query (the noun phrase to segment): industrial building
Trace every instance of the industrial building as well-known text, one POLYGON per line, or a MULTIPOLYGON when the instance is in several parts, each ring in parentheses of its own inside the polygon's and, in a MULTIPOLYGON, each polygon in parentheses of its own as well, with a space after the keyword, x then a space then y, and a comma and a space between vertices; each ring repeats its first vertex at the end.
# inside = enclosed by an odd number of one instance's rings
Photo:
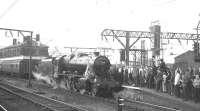
POLYGON ((174 68, 179 67, 184 71, 189 67, 192 67, 194 71, 195 70, 199 69, 200 65, 200 63, 195 61, 195 59, 194 52, 189 50, 189 51, 186 52, 182 54, 175 57, 175 59, 174 68))

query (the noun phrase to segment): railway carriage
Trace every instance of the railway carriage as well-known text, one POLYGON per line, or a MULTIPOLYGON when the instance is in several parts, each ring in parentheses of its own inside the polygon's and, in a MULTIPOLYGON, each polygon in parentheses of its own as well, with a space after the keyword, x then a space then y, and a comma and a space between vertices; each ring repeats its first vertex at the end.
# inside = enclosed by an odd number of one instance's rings
POLYGON ((39 45, 38 46, 36 41, 32 41, 32 45, 31 47, 27 42, 23 42, 22 44, 14 44, 10 46, 0 49, 0 71, 3 73, 9 74, 13 74, 17 76, 28 77, 29 70, 34 70, 35 65, 37 65, 42 58, 48 57, 48 48, 47 46, 42 44, 39 45), (32 58, 30 60, 30 56, 31 54, 32 58), (28 63, 30 62, 31 64, 28 63), (31 66, 31 69, 28 68, 30 68, 31 66), (30 67, 29 66, 30 64, 30 67))

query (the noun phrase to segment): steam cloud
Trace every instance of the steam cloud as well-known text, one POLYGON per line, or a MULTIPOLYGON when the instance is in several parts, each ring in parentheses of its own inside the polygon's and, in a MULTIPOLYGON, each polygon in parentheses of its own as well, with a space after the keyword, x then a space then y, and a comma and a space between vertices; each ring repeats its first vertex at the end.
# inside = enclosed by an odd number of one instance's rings
POLYGON ((58 84, 54 78, 48 75, 42 75, 42 73, 39 73, 33 72, 33 75, 36 80, 41 81, 53 87, 53 89, 55 89, 59 87, 64 88, 66 88, 63 86, 63 82, 58 82, 61 84, 58 84))

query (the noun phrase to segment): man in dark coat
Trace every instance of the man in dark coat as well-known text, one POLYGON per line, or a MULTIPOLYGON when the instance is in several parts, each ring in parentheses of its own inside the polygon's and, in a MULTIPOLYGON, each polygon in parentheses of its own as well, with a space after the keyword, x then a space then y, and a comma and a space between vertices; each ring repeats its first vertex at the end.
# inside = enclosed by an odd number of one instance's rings
POLYGON ((188 100, 189 98, 189 94, 190 92, 189 87, 189 83, 191 79, 191 78, 190 74, 189 69, 187 69, 183 77, 182 86, 183 84, 183 98, 184 100, 188 100))
POLYGON ((156 89, 157 91, 161 91, 162 89, 162 80, 163 74, 160 69, 156 70, 158 71, 156 77, 156 89))
POLYGON ((155 64, 153 64, 152 69, 151 82, 152 88, 155 88, 155 79, 154 78, 156 77, 157 73, 157 66, 156 68, 155 64))
POLYGON ((160 63, 161 62, 159 66, 161 72, 166 72, 166 65, 163 59, 160 59, 160 63))

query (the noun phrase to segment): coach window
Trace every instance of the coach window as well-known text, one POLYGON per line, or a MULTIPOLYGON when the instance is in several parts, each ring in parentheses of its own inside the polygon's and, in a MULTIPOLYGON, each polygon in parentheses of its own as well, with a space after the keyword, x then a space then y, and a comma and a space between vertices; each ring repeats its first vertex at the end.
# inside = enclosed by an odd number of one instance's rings
POLYGON ((9 49, 7 49, 7 57, 9 57, 9 49))
POLYGON ((20 50, 19 46, 16 50, 16 55, 19 56, 20 54, 20 50))
POLYGON ((15 48, 14 50, 15 54, 14 52, 15 56, 17 56, 17 48, 15 48))
POLYGON ((8 51, 9 50, 5 49, 5 57, 8 57, 8 51))
POLYGON ((20 47, 18 47, 16 51, 16 55, 19 56, 21 54, 20 51, 20 47))
POLYGON ((1 50, 0 54, 0 58, 4 57, 3 56, 3 52, 1 50))
POLYGON ((16 56, 16 48, 13 48, 13 56, 16 56))
POLYGON ((3 48, 2 53, 3 51, 3 57, 5 57, 5 50, 3 48))
POLYGON ((4 57, 8 56, 7 55, 7 50, 5 48, 4 53, 4 57))
POLYGON ((10 48, 10 57, 14 56, 13 55, 13 48, 10 48))
POLYGON ((8 51, 8 56, 11 57, 11 48, 9 48, 8 51))
POLYGON ((2 53, 3 55, 1 56, 5 57, 5 50, 3 48, 2 53))
POLYGON ((5 49, 5 57, 8 57, 8 49, 5 49))
POLYGON ((12 48, 9 48, 9 57, 13 56, 12 55, 12 48))
POLYGON ((15 48, 13 47, 11 51, 12 52, 11 55, 12 57, 15 56, 15 48))
POLYGON ((13 57, 14 55, 14 51, 12 47, 10 50, 10 56, 13 57))
POLYGON ((18 56, 18 48, 16 48, 16 56, 18 56))
POLYGON ((11 51, 11 55, 12 57, 15 56, 15 48, 12 48, 11 51))
POLYGON ((14 54, 13 53, 13 48, 10 48, 10 56, 11 58, 14 54))
POLYGON ((7 57, 7 49, 5 49, 5 50, 4 53, 5 51, 4 57, 7 57))

